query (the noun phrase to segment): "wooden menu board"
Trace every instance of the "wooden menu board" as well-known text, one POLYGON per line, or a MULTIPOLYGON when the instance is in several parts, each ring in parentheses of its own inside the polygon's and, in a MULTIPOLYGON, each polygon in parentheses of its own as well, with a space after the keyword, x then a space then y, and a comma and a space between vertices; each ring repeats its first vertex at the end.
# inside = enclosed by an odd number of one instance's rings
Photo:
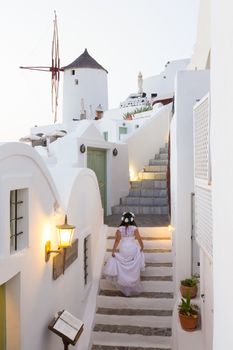
POLYGON ((83 327, 84 325, 82 321, 72 315, 72 314, 65 310, 64 310, 60 312, 58 317, 54 318, 52 322, 49 324, 48 328, 53 332, 61 337, 64 343, 75 345, 80 336, 83 331, 83 327))

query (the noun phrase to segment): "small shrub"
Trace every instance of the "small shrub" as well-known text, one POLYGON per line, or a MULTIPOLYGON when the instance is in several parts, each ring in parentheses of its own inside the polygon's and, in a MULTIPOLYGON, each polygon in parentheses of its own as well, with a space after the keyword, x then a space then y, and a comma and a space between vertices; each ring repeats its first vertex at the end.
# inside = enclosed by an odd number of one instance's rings
POLYGON ((186 278, 188 279, 181 280, 181 284, 184 286, 188 287, 192 287, 196 286, 199 282, 199 281, 198 277, 194 275, 195 276, 190 277, 192 278, 186 278))
POLYGON ((179 313, 180 313, 186 316, 190 316, 194 318, 196 318, 198 317, 198 313, 199 307, 197 305, 191 304, 190 300, 190 296, 188 294, 187 298, 182 298, 181 301, 181 305, 180 303, 178 307, 179 313))

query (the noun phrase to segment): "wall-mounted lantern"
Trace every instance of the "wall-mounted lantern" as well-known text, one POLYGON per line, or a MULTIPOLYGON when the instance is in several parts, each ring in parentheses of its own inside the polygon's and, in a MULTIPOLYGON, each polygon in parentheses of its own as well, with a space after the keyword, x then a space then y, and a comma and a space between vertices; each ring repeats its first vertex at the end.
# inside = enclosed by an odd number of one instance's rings
POLYGON ((86 149, 86 146, 83 144, 81 144, 80 147, 80 151, 81 153, 85 153, 86 149))
POLYGON ((118 155, 118 151, 115 147, 113 150, 113 155, 116 156, 118 155))
MULTIPOLYGON (((63 250, 64 249, 71 246, 74 232, 75 226, 67 224, 67 215, 65 215, 65 220, 64 224, 56 226, 58 237, 59 244, 58 245, 58 249, 56 250, 51 250, 51 241, 47 241, 45 245, 45 261, 48 262, 50 257, 50 254, 53 253, 58 253, 60 254, 63 250)), ((63 267, 63 272, 64 270, 64 265, 63 267)))

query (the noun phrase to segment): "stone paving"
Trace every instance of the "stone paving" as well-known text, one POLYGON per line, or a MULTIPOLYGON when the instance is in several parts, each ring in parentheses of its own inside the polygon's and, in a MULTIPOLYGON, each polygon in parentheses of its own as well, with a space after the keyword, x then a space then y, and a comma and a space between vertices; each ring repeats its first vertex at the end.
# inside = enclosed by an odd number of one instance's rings
POLYGON ((114 315, 123 315, 127 316, 132 315, 138 315, 143 316, 141 315, 160 316, 172 316, 172 310, 164 310, 144 309, 132 309, 106 308, 98 308, 97 310, 97 314, 114 315))
POLYGON ((172 281, 173 279, 173 277, 171 276, 141 276, 141 281, 172 281))
MULTIPOLYGON (((143 292, 141 293, 130 297, 139 298, 147 298, 172 299, 173 297, 173 293, 165 292, 143 292)), ((126 296, 120 291, 116 290, 107 290, 101 289, 99 293, 99 295, 102 295, 116 297, 120 296, 121 297, 130 298, 126 296)))
POLYGON ((171 328, 163 327, 158 328, 156 327, 140 327, 138 326, 122 325, 100 324, 96 324, 94 327, 94 331, 100 332, 118 333, 137 334, 149 336, 171 336, 171 328))
MULTIPOLYGON (((167 226, 171 223, 170 222, 169 216, 165 215, 136 215, 135 220, 138 227, 162 227, 167 226)), ((117 227, 120 225, 121 221, 121 215, 109 215, 104 218, 104 223, 109 226, 112 227, 117 227)))

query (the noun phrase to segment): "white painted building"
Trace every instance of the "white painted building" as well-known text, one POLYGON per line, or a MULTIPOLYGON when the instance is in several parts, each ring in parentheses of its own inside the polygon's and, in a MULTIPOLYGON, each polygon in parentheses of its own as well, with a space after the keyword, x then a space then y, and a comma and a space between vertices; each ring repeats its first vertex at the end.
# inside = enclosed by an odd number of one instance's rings
MULTIPOLYGON (((93 296, 98 288, 97 282, 100 274, 100 263, 103 258, 104 240, 105 232, 102 216, 102 208, 97 181, 94 173, 88 169, 75 169, 70 166, 63 166, 59 172, 55 171, 50 172, 38 154, 32 147, 18 143, 0 144, 0 199, 1 218, 0 273, 0 303, 1 307, 0 320, 0 349, 14 350, 45 349, 57 349, 63 346, 60 338, 46 329, 58 311, 65 309, 88 323, 87 318, 92 316, 87 308, 91 305, 95 309, 93 296), (64 213, 68 214, 68 222, 76 226, 74 238, 78 240, 78 257, 57 280, 53 280, 53 257, 45 263, 45 242, 51 240, 52 249, 57 249, 56 225, 64 222, 64 213), (84 256, 88 259, 88 279, 84 278, 85 269, 84 256), (84 240, 88 241, 88 252, 85 251, 84 240)), ((87 349, 86 343, 79 349, 87 349)), ((85 332, 89 333, 87 325, 85 332)))
MULTIPOLYGON (((197 300, 201 309, 201 327, 197 332, 186 333, 179 329, 178 319, 174 316, 174 349, 199 349, 208 350, 231 349, 233 345, 233 324, 231 320, 233 309, 233 305, 231 289, 232 251, 233 240, 232 229, 233 163, 231 157, 231 152, 233 148, 232 129, 233 125, 232 116, 233 102, 232 98, 233 80, 233 71, 232 64, 233 52, 231 41, 233 32, 232 13, 232 3, 215 0, 202 0, 200 4, 199 22, 194 53, 187 71, 179 74, 177 80, 178 88, 181 74, 188 79, 192 76, 196 78, 210 74, 210 87, 202 79, 193 86, 197 92, 199 101, 191 103, 182 120, 182 111, 176 110, 171 129, 173 136, 173 149, 171 166, 174 173, 172 177, 172 194, 173 198, 172 217, 175 232, 176 252, 177 302, 179 298, 178 283, 180 278, 191 275, 192 254, 190 237, 193 233, 199 249, 200 259, 200 277, 199 294, 197 300), (192 232, 191 207, 188 196, 193 192, 195 199, 193 216, 194 231, 192 232), (179 174, 179 168, 185 178, 179 189, 174 189, 181 181, 179 174), (179 220, 179 207, 178 200, 181 200, 180 207, 181 211, 179 220), (186 138, 190 132, 190 139, 186 138), (191 116, 193 108, 193 120, 191 116), (193 131, 193 143, 191 141, 193 131), (179 159, 182 160, 179 167, 179 159)), ((191 94, 187 94, 181 102, 180 108, 185 110, 191 94)), ((187 88, 193 87, 189 83, 187 88)))
POLYGON ((63 101, 63 123, 68 123, 87 118, 88 119, 94 119, 96 115, 95 110, 101 105, 103 111, 108 110, 108 101, 107 70, 102 67, 95 59, 91 57, 86 48, 85 51, 73 62, 63 67, 64 71, 63 101))
POLYGON ((101 266, 103 262, 106 228, 103 224, 103 211, 111 215, 111 207, 119 203, 120 198, 127 195, 129 190, 129 180, 137 180, 137 175, 148 161, 168 140, 169 128, 171 140, 171 221, 173 228, 175 303, 173 322, 173 350, 215 350, 232 348, 232 322, 227 323, 233 311, 233 304, 231 296, 231 249, 233 242, 231 227, 232 205, 231 206, 233 168, 230 156, 233 143, 231 135, 232 125, 232 95, 233 85, 231 59, 233 51, 230 45, 233 27, 230 15, 231 4, 224 6, 216 0, 203 0, 200 4, 200 14, 197 41, 192 59, 168 62, 165 71, 158 76, 144 79, 143 88, 149 98, 153 93, 156 100, 175 96, 173 117, 172 105, 155 105, 151 111, 135 114, 133 120, 124 120, 123 113, 134 110, 135 106, 107 111, 107 72, 86 51, 70 65, 64 67, 64 108, 63 123, 31 129, 33 134, 44 133, 48 141, 54 131, 65 130, 68 134, 45 146, 39 146, 36 153, 31 147, 19 144, 0 145, 1 192, 0 197, 2 243, 0 247, 0 297, 5 298, 5 320, 7 327, 5 334, 10 350, 36 350, 58 348, 61 344, 57 337, 47 331, 47 325, 57 311, 64 308, 81 318, 86 325, 85 332, 76 349, 87 350, 90 337, 101 266), (78 258, 56 282, 52 280, 52 260, 45 264, 44 257, 44 247, 49 235, 53 246, 58 246, 54 227, 63 220, 66 212, 70 222, 76 226, 75 237, 79 239, 78 258), (196 301, 201 309, 201 326, 196 332, 188 333, 181 329, 177 313, 177 307, 180 301, 179 286, 180 280, 189 276, 194 272, 200 273, 199 293, 196 301), (16 252, 10 238, 10 196, 16 189, 23 202, 23 236, 19 238, 16 252), (84 240, 89 238, 89 282, 84 284, 84 240), (95 109, 101 104, 105 113, 101 120, 79 120, 83 118, 93 119, 95 109), (36 315, 37 329, 32 322, 31 312, 36 315), (98 163, 104 171, 99 171, 98 163), (224 74, 225 65, 228 73, 224 74))
POLYGON ((190 61, 189 59, 180 59, 182 60, 169 61, 166 63, 164 71, 163 71, 158 75, 146 78, 144 78, 143 83, 143 90, 146 94, 149 100, 154 99, 159 99, 164 98, 173 97, 174 93, 174 88, 175 78, 178 71, 186 69, 190 61))

